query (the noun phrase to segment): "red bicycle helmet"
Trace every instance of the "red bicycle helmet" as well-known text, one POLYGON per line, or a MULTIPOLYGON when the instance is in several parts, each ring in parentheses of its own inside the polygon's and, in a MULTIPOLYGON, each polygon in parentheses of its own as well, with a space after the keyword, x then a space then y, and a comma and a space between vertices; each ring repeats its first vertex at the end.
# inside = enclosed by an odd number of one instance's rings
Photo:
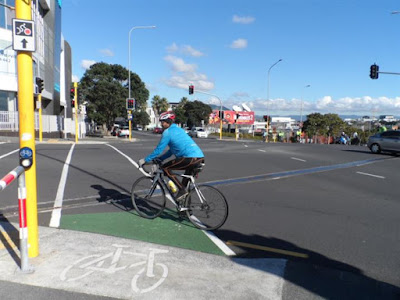
POLYGON ((169 120, 173 120, 175 119, 175 115, 173 112, 169 111, 166 111, 168 112, 164 112, 160 114, 159 120, 161 121, 165 121, 169 119, 169 120))

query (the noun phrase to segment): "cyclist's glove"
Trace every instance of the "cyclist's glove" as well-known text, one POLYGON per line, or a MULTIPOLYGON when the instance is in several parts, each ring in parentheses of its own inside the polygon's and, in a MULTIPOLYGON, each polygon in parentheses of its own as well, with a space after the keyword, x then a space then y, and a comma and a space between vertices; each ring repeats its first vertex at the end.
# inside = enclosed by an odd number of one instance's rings
POLYGON ((139 167, 141 168, 145 163, 145 159, 143 158, 139 160, 138 163, 139 167))

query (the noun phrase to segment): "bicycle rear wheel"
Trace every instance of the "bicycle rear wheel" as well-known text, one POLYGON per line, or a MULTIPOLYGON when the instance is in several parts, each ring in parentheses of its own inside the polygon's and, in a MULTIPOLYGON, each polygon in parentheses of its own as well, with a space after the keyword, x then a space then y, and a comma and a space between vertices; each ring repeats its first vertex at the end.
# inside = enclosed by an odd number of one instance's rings
POLYGON ((140 177, 133 185, 131 191, 131 197, 132 203, 135 209, 139 215, 145 218, 153 219, 159 216, 162 212, 165 206, 166 199, 165 198, 165 193, 162 187, 159 183, 154 183, 153 178, 147 177, 140 177))
POLYGON ((228 204, 223 194, 217 189, 208 185, 200 185, 195 189, 191 190, 185 201, 186 213, 193 225, 202 230, 215 230, 222 226, 225 222, 228 216, 228 204))

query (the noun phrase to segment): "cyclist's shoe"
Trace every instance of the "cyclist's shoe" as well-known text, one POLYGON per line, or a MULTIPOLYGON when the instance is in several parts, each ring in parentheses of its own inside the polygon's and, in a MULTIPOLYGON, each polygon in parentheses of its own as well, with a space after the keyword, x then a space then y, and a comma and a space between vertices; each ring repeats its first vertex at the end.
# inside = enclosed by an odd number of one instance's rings
POLYGON ((187 191, 183 189, 184 190, 179 190, 176 196, 176 201, 180 203, 182 203, 185 199, 188 194, 188 192, 187 191))

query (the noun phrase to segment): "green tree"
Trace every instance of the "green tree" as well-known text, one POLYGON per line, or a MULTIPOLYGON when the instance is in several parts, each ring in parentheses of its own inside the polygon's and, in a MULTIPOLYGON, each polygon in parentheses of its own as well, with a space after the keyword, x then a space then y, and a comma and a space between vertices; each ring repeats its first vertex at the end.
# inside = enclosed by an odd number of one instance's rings
MULTIPOLYGON (((122 117, 126 118, 127 114, 126 109, 126 99, 128 96, 128 86, 127 82, 128 76, 128 70, 120 65, 112 65, 101 62, 93 65, 86 71, 79 83, 78 89, 87 103, 87 111, 88 117, 98 124, 102 124, 109 131, 116 117, 122 117)), ((136 99, 137 107, 141 108, 145 108, 149 96, 149 92, 137 74, 131 73, 131 80, 132 96, 136 99)))
POLYGON ((152 107, 157 116, 161 115, 159 114, 166 111, 167 111, 169 107, 169 104, 166 98, 161 98, 159 95, 155 95, 152 99, 152 107))
POLYGON ((146 126, 150 123, 150 118, 146 111, 144 110, 138 110, 134 112, 133 113, 133 123, 136 125, 140 125, 144 128, 146 126))
POLYGON ((319 113, 313 113, 307 116, 307 120, 303 123, 303 129, 308 135, 310 138, 314 135, 324 135, 339 136, 341 131, 346 131, 348 125, 336 114, 327 114, 323 115, 319 113))
POLYGON ((209 120, 209 115, 211 114, 212 110, 210 106, 200 101, 194 100, 196 101, 191 102, 187 102, 184 106, 185 114, 188 119, 187 118, 187 123, 188 127, 198 126, 201 125, 201 121, 204 120, 204 124, 208 124, 209 120))
POLYGON ((177 106, 176 108, 175 106, 174 112, 176 116, 176 121, 174 121, 178 124, 187 124, 188 117, 186 116, 185 105, 185 104, 189 102, 189 100, 185 97, 183 97, 177 106))

